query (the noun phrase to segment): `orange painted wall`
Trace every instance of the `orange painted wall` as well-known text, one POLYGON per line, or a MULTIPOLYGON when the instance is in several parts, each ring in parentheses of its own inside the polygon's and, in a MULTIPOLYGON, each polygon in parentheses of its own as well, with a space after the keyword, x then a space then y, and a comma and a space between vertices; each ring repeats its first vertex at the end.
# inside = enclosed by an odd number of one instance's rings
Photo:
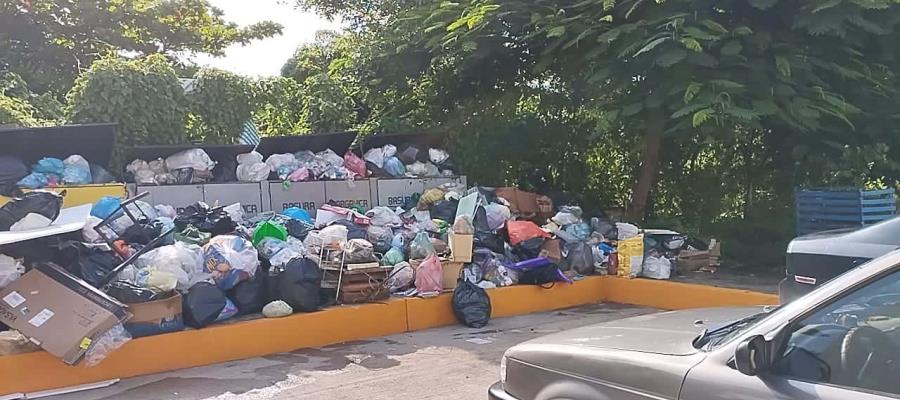
MULTIPOLYGON (((456 324, 452 308, 452 294, 445 294, 431 299, 394 299, 384 303, 336 307, 315 313, 297 314, 282 319, 263 319, 225 324, 206 328, 132 340, 95 367, 68 366, 45 352, 40 352, 0 357, 0 394, 36 391, 149 374, 307 348, 456 324)), ((644 279, 626 279, 614 277, 588 277, 572 285, 558 284, 549 289, 530 286, 518 286, 488 290, 492 301, 493 317, 507 317, 601 302, 623 303, 663 309, 679 309, 697 307, 778 304, 777 296, 748 291, 644 279)))

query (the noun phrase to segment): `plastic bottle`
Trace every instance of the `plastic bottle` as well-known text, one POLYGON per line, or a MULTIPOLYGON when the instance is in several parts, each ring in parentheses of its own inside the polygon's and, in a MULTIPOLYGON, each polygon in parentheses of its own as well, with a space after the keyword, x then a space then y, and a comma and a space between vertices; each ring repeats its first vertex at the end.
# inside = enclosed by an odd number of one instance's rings
POLYGON ((619 263, 618 256, 617 252, 613 251, 615 252, 610 253, 607 264, 607 274, 611 276, 617 276, 618 274, 619 263))

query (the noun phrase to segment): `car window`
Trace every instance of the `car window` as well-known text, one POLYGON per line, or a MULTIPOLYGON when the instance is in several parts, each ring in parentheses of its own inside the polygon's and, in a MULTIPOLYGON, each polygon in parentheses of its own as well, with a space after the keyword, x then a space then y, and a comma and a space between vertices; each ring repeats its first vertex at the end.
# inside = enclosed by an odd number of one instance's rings
POLYGON ((893 272, 829 304, 795 325, 782 355, 775 365, 776 373, 806 381, 832 384, 854 389, 900 395, 900 307, 900 272, 893 272))

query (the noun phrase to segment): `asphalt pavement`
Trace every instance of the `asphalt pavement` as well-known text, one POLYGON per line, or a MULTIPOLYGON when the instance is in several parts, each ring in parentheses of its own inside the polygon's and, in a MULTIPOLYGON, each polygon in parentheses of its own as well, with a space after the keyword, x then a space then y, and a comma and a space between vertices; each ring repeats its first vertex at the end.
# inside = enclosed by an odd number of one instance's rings
POLYGON ((303 349, 292 352, 123 380, 107 388, 46 398, 52 400, 107 400, 111 399, 152 400, 175 399, 186 400, 351 399, 383 400, 442 399, 485 399, 487 388, 498 379, 499 360, 504 351, 511 346, 533 338, 567 329, 654 312, 650 309, 616 304, 599 304, 543 313, 492 320, 484 329, 472 329, 457 325, 313 349, 303 349))

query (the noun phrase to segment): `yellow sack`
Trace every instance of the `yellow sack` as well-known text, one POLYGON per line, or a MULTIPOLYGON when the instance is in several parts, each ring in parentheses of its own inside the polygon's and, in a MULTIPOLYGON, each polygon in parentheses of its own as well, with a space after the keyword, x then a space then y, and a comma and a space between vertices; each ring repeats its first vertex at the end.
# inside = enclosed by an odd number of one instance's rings
POLYGON ((445 193, 444 191, 438 188, 432 188, 425 191, 420 198, 417 207, 420 210, 428 210, 431 206, 433 204, 444 199, 445 193))
POLYGON ((634 278, 641 275, 644 255, 644 235, 640 234, 631 238, 619 241, 617 251, 619 264, 618 271, 618 277, 634 278))

